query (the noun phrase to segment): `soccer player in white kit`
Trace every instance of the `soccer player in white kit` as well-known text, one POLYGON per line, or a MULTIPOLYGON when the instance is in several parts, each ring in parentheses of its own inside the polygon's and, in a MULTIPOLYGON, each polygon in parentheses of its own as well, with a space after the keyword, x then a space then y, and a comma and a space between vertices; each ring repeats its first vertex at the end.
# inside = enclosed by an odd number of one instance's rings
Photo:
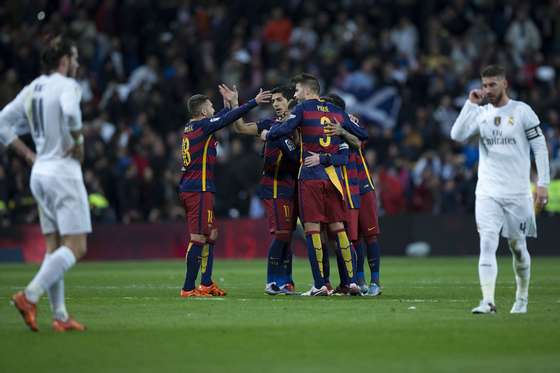
POLYGON ((482 89, 472 90, 451 130, 451 138, 457 141, 464 141, 475 135, 479 135, 479 153, 478 180, 476 191, 475 216, 480 239, 479 276, 483 299, 471 312, 478 314, 496 313, 494 296, 497 273, 496 253, 500 234, 508 240, 509 248, 513 255, 513 267, 517 286, 516 298, 510 313, 526 313, 527 309, 531 259, 526 244, 526 237, 537 237, 535 214, 535 210, 540 211, 547 202, 549 179, 549 162, 546 141, 539 126, 539 119, 530 106, 523 102, 510 99, 506 93, 507 85, 504 68, 492 64, 481 71, 482 89), (535 202, 532 196, 530 183, 531 149, 533 150, 538 176, 535 202))
MULTIPOLYGON (((77 82, 73 79, 79 66, 77 48, 69 41, 59 37, 50 42, 42 56, 43 63, 47 73, 38 77, 21 91, 0 113, 0 140, 6 145, 19 141, 11 129, 16 125, 26 124, 36 146, 36 155, 31 172, 30 185, 32 193, 38 204, 41 229, 47 243, 47 252, 39 270, 25 289, 12 296, 12 302, 19 311, 28 327, 33 331, 38 331, 36 316, 36 305, 43 294, 48 292, 53 314, 53 330, 61 332, 72 330, 85 331, 85 326, 72 319, 67 312, 64 299, 64 274, 86 253, 86 235, 91 232, 91 224, 88 199, 82 176, 81 163, 83 159, 83 146, 82 123, 80 106, 81 92, 77 82)), ((25 155, 25 149, 15 150, 25 155)))

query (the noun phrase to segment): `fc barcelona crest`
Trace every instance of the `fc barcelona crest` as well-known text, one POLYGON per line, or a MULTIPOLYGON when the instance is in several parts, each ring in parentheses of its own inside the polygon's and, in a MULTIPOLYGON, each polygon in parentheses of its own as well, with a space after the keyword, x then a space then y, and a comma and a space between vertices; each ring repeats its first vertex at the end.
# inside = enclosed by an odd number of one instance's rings
POLYGON ((501 118, 502 117, 498 116, 494 118, 494 122, 495 126, 499 126, 501 123, 501 118))

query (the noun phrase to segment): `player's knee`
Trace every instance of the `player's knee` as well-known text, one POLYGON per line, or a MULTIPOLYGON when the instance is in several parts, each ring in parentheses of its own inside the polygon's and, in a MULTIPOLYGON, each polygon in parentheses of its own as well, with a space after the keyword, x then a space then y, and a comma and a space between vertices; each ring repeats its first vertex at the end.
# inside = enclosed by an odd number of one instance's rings
POLYGON ((499 242, 499 238, 497 233, 492 233, 487 232, 483 233, 480 233, 480 248, 481 254, 495 254, 495 251, 496 253, 499 242))
POLYGON ((282 241, 285 242, 290 242, 291 240, 291 233, 290 231, 286 231, 280 230, 282 231, 275 231, 274 235, 276 240, 282 241))
POLYGON ((87 251, 87 238, 86 234, 79 234, 77 235, 71 235, 63 236, 61 240, 63 245, 69 248, 73 253, 77 261, 85 255, 87 251))

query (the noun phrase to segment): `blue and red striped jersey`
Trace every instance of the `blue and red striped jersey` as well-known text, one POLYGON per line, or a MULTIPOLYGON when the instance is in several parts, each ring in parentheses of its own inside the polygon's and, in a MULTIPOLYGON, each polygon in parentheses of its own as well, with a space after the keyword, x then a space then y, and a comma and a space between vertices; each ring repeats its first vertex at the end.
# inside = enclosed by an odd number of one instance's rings
MULTIPOLYGON (((294 198, 299 162, 299 152, 294 143, 291 137, 283 137, 276 140, 271 140, 266 142, 263 150, 264 164, 262 177, 259 184, 258 193, 259 197, 263 199, 290 199, 294 198)), ((269 119, 257 122, 257 128, 261 131, 265 129, 270 130, 271 127, 283 125, 283 122, 269 119)))
MULTIPOLYGON (((273 126, 267 136, 267 140, 274 140, 289 135, 298 127, 301 135, 300 154, 300 168, 299 179, 304 180, 328 180, 329 176, 325 170, 327 166, 322 164, 312 167, 302 167, 303 163, 302 160, 313 153, 323 153, 332 155, 336 154, 343 140, 338 136, 327 136, 324 132, 324 125, 336 121, 342 123, 351 120, 345 112, 333 104, 317 99, 311 99, 297 105, 294 109, 288 120, 281 126, 273 126)), ((342 180, 342 173, 340 167, 335 167, 336 173, 339 179, 342 180)))
POLYGON ((344 179, 345 184, 345 188, 348 204, 348 208, 355 209, 360 208, 360 184, 359 182, 357 165, 359 157, 358 151, 354 149, 350 149, 349 152, 347 164, 342 168, 344 179))
POLYGON ((365 148, 365 143, 362 143, 361 149, 358 149, 357 162, 357 170, 359 183, 360 195, 362 195, 370 191, 373 191, 375 188, 370 172, 369 166, 365 157, 363 153, 363 149, 365 148))
POLYGON ((213 134, 217 131, 231 124, 241 117, 258 104, 254 99, 239 107, 234 109, 224 109, 212 117, 199 120, 191 120, 185 127, 183 135, 182 146, 183 172, 179 187, 180 192, 215 192, 214 175, 214 168, 216 160, 216 151, 217 141, 213 134))

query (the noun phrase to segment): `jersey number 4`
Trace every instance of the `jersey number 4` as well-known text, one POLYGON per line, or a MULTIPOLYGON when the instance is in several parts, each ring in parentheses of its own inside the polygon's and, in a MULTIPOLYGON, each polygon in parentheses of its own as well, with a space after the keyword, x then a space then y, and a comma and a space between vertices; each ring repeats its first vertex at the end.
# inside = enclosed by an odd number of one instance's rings
MULTIPOLYGON (((319 142, 322 147, 328 147, 331 143, 331 137, 327 135, 324 138, 320 138, 319 142)), ((331 122, 329 118, 325 116, 324 116, 320 118, 321 125, 325 126, 326 124, 330 124, 331 122)))

